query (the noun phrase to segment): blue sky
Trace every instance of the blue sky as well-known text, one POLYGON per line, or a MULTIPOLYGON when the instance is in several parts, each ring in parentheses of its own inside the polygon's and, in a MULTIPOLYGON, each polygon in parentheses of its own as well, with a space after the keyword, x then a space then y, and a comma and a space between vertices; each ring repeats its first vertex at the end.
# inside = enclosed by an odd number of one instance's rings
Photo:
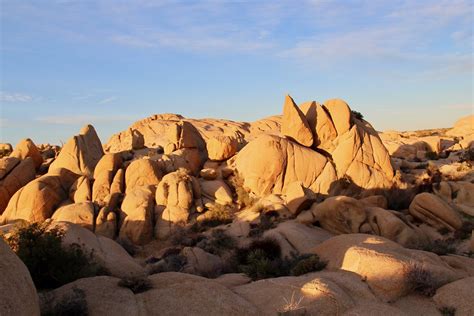
POLYGON ((290 93, 297 102, 312 100, 322 101, 335 97, 343 98, 379 130, 392 129, 403 130, 451 126, 457 118, 473 113, 473 66, 472 43, 473 6, 470 0, 412 1, 388 0, 346 1, 240 1, 96 0, 26 1, 0 0, 1 33, 0 142, 16 143, 20 138, 31 137, 36 143, 65 141, 87 123, 93 123, 103 141, 137 120, 156 113, 179 113, 188 117, 212 117, 251 121, 281 112, 285 93, 290 93))

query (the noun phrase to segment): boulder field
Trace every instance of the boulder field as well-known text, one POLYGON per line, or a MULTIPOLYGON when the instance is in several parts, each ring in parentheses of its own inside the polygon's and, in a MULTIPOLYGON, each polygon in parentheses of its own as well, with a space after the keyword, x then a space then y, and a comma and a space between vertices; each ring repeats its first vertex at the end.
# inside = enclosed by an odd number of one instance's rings
POLYGON ((140 120, 102 144, 93 126, 86 125, 61 148, 53 145, 38 145, 26 138, 15 146, 0 143, 0 235, 9 236, 19 227, 38 222, 64 231, 63 245, 79 244, 107 271, 107 275, 80 279, 50 291, 37 293, 28 269, 1 239, 0 315, 38 315, 48 307, 61 305, 67 297, 79 296, 89 315, 378 315, 384 313, 388 315, 473 315, 474 306, 470 297, 474 283, 474 168, 474 116, 462 118, 450 129, 403 132, 392 131, 378 132, 343 100, 310 101, 298 104, 289 95, 284 98, 282 113, 250 123, 215 119, 189 119, 177 114, 159 114, 140 120), (318 258, 324 265, 316 269, 306 261, 291 271, 280 265, 277 272, 268 259, 290 262, 296 258, 318 258), (126 278, 146 278, 147 289, 140 291, 118 285, 126 278), (258 244, 260 250, 242 259, 243 250, 258 244), (269 251, 266 258, 254 258, 263 251, 269 251))

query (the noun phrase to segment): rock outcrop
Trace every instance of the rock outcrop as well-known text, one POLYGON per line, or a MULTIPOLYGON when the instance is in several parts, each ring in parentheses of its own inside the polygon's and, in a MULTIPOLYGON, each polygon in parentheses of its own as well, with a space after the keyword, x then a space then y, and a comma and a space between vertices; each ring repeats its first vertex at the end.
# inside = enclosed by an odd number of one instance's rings
POLYGON ((299 107, 295 103, 293 99, 288 95, 285 98, 283 110, 283 116, 281 128, 281 133, 286 136, 290 138, 300 144, 306 147, 311 147, 314 141, 312 133, 306 118, 299 107))
POLYGON ((93 177, 95 167, 104 154, 100 140, 93 126, 87 125, 80 130, 79 135, 73 136, 64 146, 58 156, 54 161, 49 168, 50 172, 62 168, 67 169, 77 174, 84 175, 92 179, 93 177))

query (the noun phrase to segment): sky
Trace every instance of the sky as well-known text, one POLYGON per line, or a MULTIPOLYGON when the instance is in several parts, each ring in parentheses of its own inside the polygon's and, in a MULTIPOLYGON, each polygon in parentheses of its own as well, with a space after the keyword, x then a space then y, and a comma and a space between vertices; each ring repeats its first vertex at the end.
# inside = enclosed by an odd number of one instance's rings
POLYGON ((282 112, 284 97, 288 93, 299 103, 313 99, 321 103, 330 98, 342 98, 355 110, 359 111, 378 130, 410 130, 452 126, 457 119, 474 112, 473 89, 473 2, 468 0, 349 0, 229 1, 207 0, 198 1, 146 0, 36 0, 0 0, 1 37, 0 54, 0 142, 17 143, 20 139, 30 137, 34 142, 59 144, 78 132, 83 124, 92 123, 104 143, 113 134, 125 129, 135 121, 159 113, 176 113, 195 118, 213 117, 244 121, 252 121, 282 112))

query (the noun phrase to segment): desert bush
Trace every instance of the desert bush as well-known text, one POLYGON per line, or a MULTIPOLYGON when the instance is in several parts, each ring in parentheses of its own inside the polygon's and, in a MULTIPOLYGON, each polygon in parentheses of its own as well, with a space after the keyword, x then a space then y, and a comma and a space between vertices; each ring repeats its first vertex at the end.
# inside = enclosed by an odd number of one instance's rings
POLYGON ((250 237, 259 237, 266 231, 275 227, 276 227, 275 223, 272 219, 272 216, 271 216, 267 214, 261 214, 260 217, 260 221, 256 224, 251 224, 251 226, 249 234, 250 237))
POLYGON ((464 221, 460 229, 456 230, 454 233, 454 238, 457 239, 464 240, 470 238, 473 230, 474 230, 474 223, 469 221, 464 221))
POLYGON ((173 245, 178 246, 184 246, 191 247, 195 245, 197 241, 196 240, 193 235, 194 234, 202 228, 198 228, 198 224, 196 222, 196 224, 189 229, 189 230, 183 227, 179 226, 176 227, 174 233, 170 236, 170 240, 173 245))
POLYGON ((119 287, 124 287, 129 289, 135 294, 142 293, 147 291, 153 288, 153 286, 151 282, 148 278, 144 277, 130 277, 122 279, 118 282, 119 287))
POLYGON ((407 279, 410 290, 417 293, 425 296, 432 297, 436 292, 437 288, 441 285, 439 282, 431 272, 425 269, 421 266, 417 264, 413 264, 409 269, 408 267, 407 279))
POLYGON ((240 205, 240 209, 245 208, 251 207, 255 204, 257 200, 255 198, 251 197, 249 192, 243 187, 244 182, 242 178, 238 175, 234 175, 233 177, 229 179, 229 181, 230 187, 234 189, 237 203, 240 205))
POLYGON ((173 253, 169 255, 165 257, 164 257, 152 266, 149 270, 149 274, 153 274, 165 272, 181 272, 186 264, 187 260, 185 256, 184 256, 179 253, 173 253))
POLYGON ((48 295, 49 293, 45 295, 44 301, 41 305, 41 316, 85 316, 89 315, 85 293, 83 290, 76 287, 72 287, 72 293, 64 296, 57 302, 54 301, 53 298, 48 295))
POLYGON ((248 247, 237 249, 234 259, 238 272, 245 273, 254 280, 291 275, 300 275, 315 271, 319 271, 325 268, 326 262, 321 261, 317 255, 312 255, 308 254, 302 255, 292 253, 289 257, 281 258, 281 249, 279 245, 275 240, 268 238, 254 240, 248 247))
POLYGON ((68 246, 63 246, 62 241, 64 234, 63 230, 56 228, 48 229, 46 224, 33 223, 17 230, 6 240, 11 248, 25 264, 28 269, 37 288, 42 289, 55 288, 81 278, 107 274, 104 268, 103 268, 93 260, 93 253, 89 253, 83 250, 81 246, 77 244, 73 244, 68 246))
POLYGON ((236 240, 232 237, 225 233, 225 231, 221 229, 216 229, 212 231, 210 238, 204 238, 196 244, 196 246, 212 254, 220 255, 224 252, 235 248, 236 244, 236 240))
POLYGON ((438 255, 444 255, 456 253, 456 248, 454 244, 454 240, 455 239, 449 238, 444 240, 442 239, 438 239, 425 244, 422 250, 432 252, 438 255))
POLYGON ((290 271, 291 275, 296 276, 306 274, 312 272, 319 271, 325 268, 327 264, 327 262, 320 259, 318 255, 314 254, 304 254, 306 255, 301 255, 294 258, 292 263, 292 267, 290 271))
POLYGON ((456 308, 452 307, 444 306, 446 307, 443 307, 439 308, 439 312, 444 316, 455 316, 456 312, 456 308))
POLYGON ((357 119, 359 120, 363 120, 364 116, 360 112, 353 110, 351 111, 353 116, 357 119))
POLYGON ((209 210, 206 213, 206 218, 203 220, 197 223, 197 227, 202 231, 206 229, 204 228, 214 227, 225 224, 231 223, 233 219, 233 213, 235 210, 233 206, 229 205, 223 205, 215 203, 207 209, 209 210))

